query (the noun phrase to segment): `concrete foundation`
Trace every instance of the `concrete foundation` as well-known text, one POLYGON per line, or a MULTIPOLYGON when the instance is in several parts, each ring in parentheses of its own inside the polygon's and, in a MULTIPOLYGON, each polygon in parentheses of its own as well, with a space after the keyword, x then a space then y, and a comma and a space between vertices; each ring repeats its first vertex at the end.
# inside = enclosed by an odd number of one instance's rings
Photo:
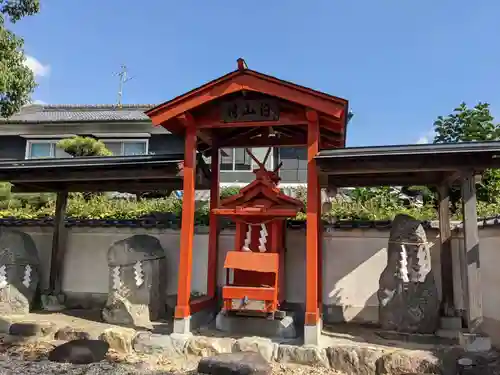
POLYGON ((173 329, 173 333, 184 334, 189 334, 191 331, 191 316, 188 317, 179 319, 177 318, 174 319, 173 329))
POLYGON ((304 328, 304 345, 314 345, 319 346, 320 344, 322 326, 322 322, 321 320, 315 325, 305 325, 304 328))
POLYGON ((220 331, 235 334, 249 336, 260 336, 272 338, 292 339, 296 337, 296 332, 294 323, 294 319, 292 315, 279 319, 274 319, 272 320, 261 317, 253 317, 230 315, 223 312, 218 312, 216 319, 216 329, 220 331))

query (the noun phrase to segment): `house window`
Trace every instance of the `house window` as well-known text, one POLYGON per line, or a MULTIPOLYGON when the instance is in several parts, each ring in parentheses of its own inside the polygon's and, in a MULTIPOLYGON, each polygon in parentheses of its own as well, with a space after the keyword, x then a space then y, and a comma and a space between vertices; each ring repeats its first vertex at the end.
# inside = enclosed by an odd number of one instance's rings
MULTIPOLYGON (((247 153, 244 148, 235 148, 231 149, 222 149, 228 156, 221 155, 220 157, 221 161, 220 166, 221 171, 251 171, 258 166, 256 164, 253 160, 247 153)), ((263 161, 268 149, 269 148, 265 147, 261 148, 251 148, 253 154, 259 161, 263 161)), ((273 156, 274 150, 272 150, 270 154, 266 163, 266 168, 271 169, 273 165, 273 156)))
POLYGON ((52 158, 68 158, 72 156, 68 154, 63 150, 57 146, 58 140, 31 140, 27 142, 26 155, 26 159, 52 158))
POLYGON ((148 153, 148 139, 140 140, 136 140, 128 139, 126 140, 102 140, 106 146, 112 153, 115 156, 122 156, 143 155, 148 153))

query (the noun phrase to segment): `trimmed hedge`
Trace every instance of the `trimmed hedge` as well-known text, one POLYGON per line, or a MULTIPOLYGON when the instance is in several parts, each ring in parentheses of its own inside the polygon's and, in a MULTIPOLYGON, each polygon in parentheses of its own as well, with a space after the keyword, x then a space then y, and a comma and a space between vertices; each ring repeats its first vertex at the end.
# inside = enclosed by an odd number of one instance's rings
MULTIPOLYGON (((86 220, 90 219, 99 220, 132 220, 157 215, 169 214, 174 218, 180 218, 182 210, 182 200, 172 195, 170 197, 150 199, 113 199, 103 195, 96 195, 87 200, 82 193, 72 193, 69 199, 66 214, 68 218, 86 220)), ((373 221, 392 220, 398 213, 405 213, 423 221, 437 219, 437 213, 435 207, 428 204, 420 207, 411 203, 404 203, 395 195, 385 190, 372 192, 368 198, 354 198, 348 201, 340 199, 333 201, 331 211, 323 215, 326 220, 344 220, 373 221)), ((0 219, 13 218, 20 220, 46 218, 54 216, 55 202, 55 196, 51 194, 34 195, 2 193, 0 188, 0 219)), ((478 201, 478 217, 491 217, 500 214, 500 206, 496 204, 488 204, 478 201)), ((198 202, 195 215, 196 223, 201 224, 208 224, 209 209, 208 202, 198 202)), ((235 193, 237 189, 231 188, 222 190, 221 196, 226 197, 235 193)), ((305 212, 300 212, 295 219, 300 220, 306 220, 305 212)), ((305 201, 305 193, 297 192, 296 197, 305 201)), ((462 214, 458 212, 453 215, 453 219, 459 220, 462 214)))

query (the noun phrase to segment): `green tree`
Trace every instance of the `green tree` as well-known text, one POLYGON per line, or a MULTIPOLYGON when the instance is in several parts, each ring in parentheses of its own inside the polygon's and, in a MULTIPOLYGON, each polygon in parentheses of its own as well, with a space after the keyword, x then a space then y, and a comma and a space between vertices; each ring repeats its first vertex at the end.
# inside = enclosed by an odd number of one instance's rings
POLYGON ((28 16, 38 13, 40 7, 39 0, 0 0, 0 117, 9 117, 18 111, 25 104, 29 102, 30 97, 36 86, 33 73, 25 64, 25 57, 23 49, 24 41, 7 28, 7 23, 13 24, 22 18, 28 16))
POLYGON ((77 136, 61 140, 57 143, 57 147, 61 148, 67 153, 74 157, 97 156, 112 156, 112 152, 106 148, 105 144, 101 141, 95 139, 91 137, 86 137, 77 136))
MULTIPOLYGON (((490 111, 489 104, 480 102, 474 108, 469 108, 466 103, 462 103, 448 116, 439 116, 434 124, 435 134, 434 143, 449 143, 500 140, 500 124, 494 122, 494 118, 490 111)), ((482 178, 482 182, 477 185, 477 194, 478 200, 490 203, 495 203, 500 201, 500 170, 496 169, 484 171, 482 178)), ((456 209, 460 197, 460 193, 458 189, 452 189, 451 194, 452 205, 456 209)))
POLYGON ((471 108, 467 107, 466 103, 462 103, 448 116, 439 116, 434 123, 435 133, 434 143, 451 143, 462 142, 483 141, 500 140, 500 125, 494 123, 494 119, 490 112, 489 104, 480 102, 475 107, 471 108))
MULTIPOLYGON (((57 144, 57 146, 73 157, 106 156, 113 156, 112 152, 106 148, 105 144, 101 141, 94 138, 90 137, 75 136, 75 137, 68 138, 60 140, 57 144)), ((84 192, 83 196, 87 201, 91 199, 95 196, 100 195, 94 193, 88 192, 84 192)))

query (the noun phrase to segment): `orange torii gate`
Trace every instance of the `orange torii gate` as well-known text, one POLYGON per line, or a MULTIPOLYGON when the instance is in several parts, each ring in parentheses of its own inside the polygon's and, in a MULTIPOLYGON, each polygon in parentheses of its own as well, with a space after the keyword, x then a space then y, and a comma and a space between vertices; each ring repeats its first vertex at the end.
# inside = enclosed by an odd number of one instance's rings
POLYGON ((348 118, 348 104, 346 100, 269 76, 249 69, 243 59, 239 59, 236 70, 158 106, 146 112, 154 124, 165 128, 175 134, 183 135, 185 140, 184 179, 177 305, 175 311, 174 332, 189 333, 191 314, 215 304, 217 281, 218 230, 215 209, 219 207, 219 150, 223 148, 256 147, 307 147, 307 228, 305 326, 305 343, 317 343, 320 331, 321 281, 321 224, 320 183, 315 158, 320 149, 345 148, 345 131, 348 118), (190 300, 194 227, 195 193, 195 168, 197 151, 211 156, 210 226, 209 233, 207 297, 190 300))

